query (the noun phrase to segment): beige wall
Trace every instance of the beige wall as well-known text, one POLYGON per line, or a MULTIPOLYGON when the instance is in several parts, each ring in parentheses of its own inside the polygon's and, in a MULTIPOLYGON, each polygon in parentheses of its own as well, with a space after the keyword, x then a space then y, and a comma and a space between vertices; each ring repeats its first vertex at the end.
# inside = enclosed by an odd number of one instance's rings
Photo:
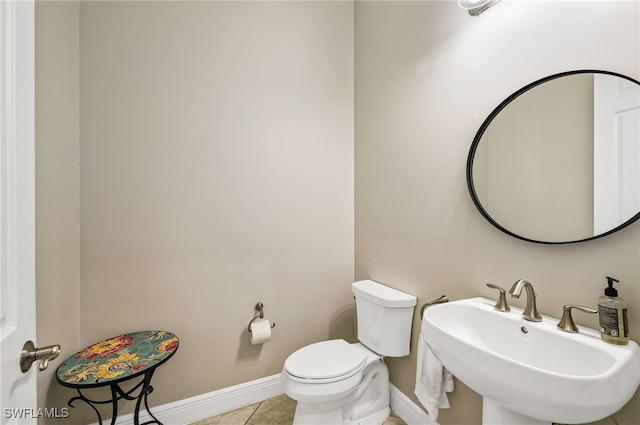
MULTIPOLYGON (((36 7, 36 220, 37 342, 39 346, 60 344, 62 348, 62 358, 71 354, 77 349, 80 339, 79 234, 79 85, 78 4, 73 2, 37 2, 36 7)), ((70 391, 62 389, 55 381, 55 371, 61 359, 52 361, 47 370, 38 374, 38 398, 40 406, 65 407, 68 399, 74 394, 70 391)))
MULTIPOLYGON (((153 406, 278 373, 289 353, 309 343, 330 338, 353 338, 353 302, 350 286, 354 276, 353 123, 353 3, 343 2, 85 2, 80 3, 38 2, 38 164, 38 340, 63 344, 62 359, 98 339, 147 328, 167 329, 180 335, 180 351, 154 376, 153 406), (276 324, 271 343, 251 347, 247 327, 258 301, 264 302, 266 316, 276 324)), ((53 370, 40 378, 40 406, 63 407, 72 394, 52 381, 53 370)), ((70 419, 84 424, 97 418, 79 402, 70 419)))
POLYGON ((87 2, 80 5, 80 134, 81 282, 81 345, 129 331, 157 328, 175 332, 181 340, 179 353, 155 375, 152 404, 161 404, 279 373, 288 354, 305 344, 352 332, 352 284, 354 259, 353 126, 353 4, 338 2, 87 2), (264 303, 266 316, 276 324, 271 343, 251 347, 247 327, 258 301, 264 303))
MULTIPOLYGON (((590 68, 612 70, 640 79, 638 2, 531 2, 503 1, 477 18, 470 17, 453 2, 356 2, 356 278, 372 278, 417 295, 421 303, 447 293, 452 299, 496 295, 484 285, 487 281, 507 288, 520 277, 532 281, 538 294, 538 306, 543 314, 559 317, 563 304, 574 303, 595 306, 605 284, 606 274, 621 279, 620 295, 630 301, 631 338, 640 340, 640 267, 640 224, 635 224, 614 235, 586 243, 563 246, 537 245, 506 236, 485 221, 473 205, 466 188, 465 167, 470 144, 483 119, 508 95, 532 81, 561 71, 590 68)), ((440 411, 441 424, 480 424, 480 398, 460 383, 450 398, 452 409, 440 411)), ((391 380, 402 392, 413 397, 416 353, 407 358, 390 359, 391 380)), ((640 423, 639 395, 616 416, 620 424, 630 425, 640 423)), ((597 327, 597 317, 575 314, 582 325, 597 327)), ((414 346, 421 325, 416 314, 413 333, 414 346)), ((514 305, 523 306, 524 299, 513 300, 514 305)))

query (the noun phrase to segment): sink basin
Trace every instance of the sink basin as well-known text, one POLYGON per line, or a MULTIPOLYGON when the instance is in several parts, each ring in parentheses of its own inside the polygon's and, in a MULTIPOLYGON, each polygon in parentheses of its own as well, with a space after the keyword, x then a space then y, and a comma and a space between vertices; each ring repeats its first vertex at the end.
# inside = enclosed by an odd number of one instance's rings
POLYGON ((555 327, 560 320, 544 316, 542 322, 530 322, 522 319, 522 309, 513 306, 511 312, 500 312, 494 309, 495 301, 479 297, 436 305, 426 309, 423 316, 421 334, 432 351, 452 374, 484 398, 486 410, 488 400, 510 411, 542 422, 531 423, 559 422, 569 424, 580 424, 599 420, 616 412, 625 405, 634 394, 640 383, 640 347, 633 340, 621 347, 604 342, 597 331, 580 326, 580 333, 574 334, 561 331, 555 327))

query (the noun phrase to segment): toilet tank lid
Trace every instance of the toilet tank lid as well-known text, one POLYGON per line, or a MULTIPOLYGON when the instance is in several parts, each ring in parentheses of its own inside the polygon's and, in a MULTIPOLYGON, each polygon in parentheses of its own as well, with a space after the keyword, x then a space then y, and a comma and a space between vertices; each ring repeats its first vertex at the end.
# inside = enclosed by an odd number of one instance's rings
POLYGON ((381 306, 396 308, 411 307, 416 305, 418 299, 414 296, 371 280, 362 280, 352 283, 352 290, 356 296, 361 297, 381 306))

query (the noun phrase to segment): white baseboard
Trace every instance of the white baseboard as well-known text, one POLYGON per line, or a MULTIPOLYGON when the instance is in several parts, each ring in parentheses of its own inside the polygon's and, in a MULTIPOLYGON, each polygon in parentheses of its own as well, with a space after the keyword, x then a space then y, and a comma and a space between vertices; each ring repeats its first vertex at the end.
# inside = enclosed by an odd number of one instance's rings
MULTIPOLYGON (((283 390, 280 381, 280 374, 277 374, 245 383, 229 387, 151 408, 153 415, 166 425, 186 425, 208 417, 214 416, 283 394, 283 390)), ((117 417, 116 425, 134 425, 133 413, 117 417)), ((140 414, 140 422, 143 423, 152 419, 148 413, 142 408, 140 414)), ((103 420, 103 423, 110 423, 110 420, 103 420)), ((97 422, 91 425, 98 425, 97 422)))
MULTIPOLYGON (((283 394, 283 390, 280 381, 280 374, 274 375, 181 400, 151 408, 153 415, 166 425, 186 425, 208 417, 214 416, 255 403, 283 394)), ((390 402, 392 410, 409 425, 437 425, 437 422, 432 421, 423 410, 393 385, 390 384, 390 402)), ((117 418, 116 425, 134 425, 133 414, 127 414, 117 418)), ((145 422, 153 419, 143 408, 140 414, 140 421, 145 422)), ((110 419, 102 421, 110 424, 110 419)))
POLYGON ((390 401, 391 409, 409 425, 438 425, 438 423, 430 418, 424 410, 423 410, 408 397, 392 384, 390 386, 390 401))

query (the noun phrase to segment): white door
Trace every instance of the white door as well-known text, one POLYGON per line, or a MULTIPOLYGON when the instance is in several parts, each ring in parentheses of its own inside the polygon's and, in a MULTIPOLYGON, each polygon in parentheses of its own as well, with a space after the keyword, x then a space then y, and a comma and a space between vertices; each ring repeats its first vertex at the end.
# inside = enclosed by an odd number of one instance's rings
POLYGON ((33 367, 26 373, 22 373, 20 366, 20 356, 25 340, 35 340, 35 224, 34 199, 35 195, 34 140, 34 3, 30 0, 4 1, 0 2, 0 119, 1 146, 0 155, 0 243, 0 412, 2 424, 35 423, 35 416, 27 410, 36 408, 36 379, 37 367, 33 367))
POLYGON ((594 79, 594 234, 598 235, 610 230, 627 221, 640 211, 640 87, 632 81, 605 74, 595 74, 594 79))

